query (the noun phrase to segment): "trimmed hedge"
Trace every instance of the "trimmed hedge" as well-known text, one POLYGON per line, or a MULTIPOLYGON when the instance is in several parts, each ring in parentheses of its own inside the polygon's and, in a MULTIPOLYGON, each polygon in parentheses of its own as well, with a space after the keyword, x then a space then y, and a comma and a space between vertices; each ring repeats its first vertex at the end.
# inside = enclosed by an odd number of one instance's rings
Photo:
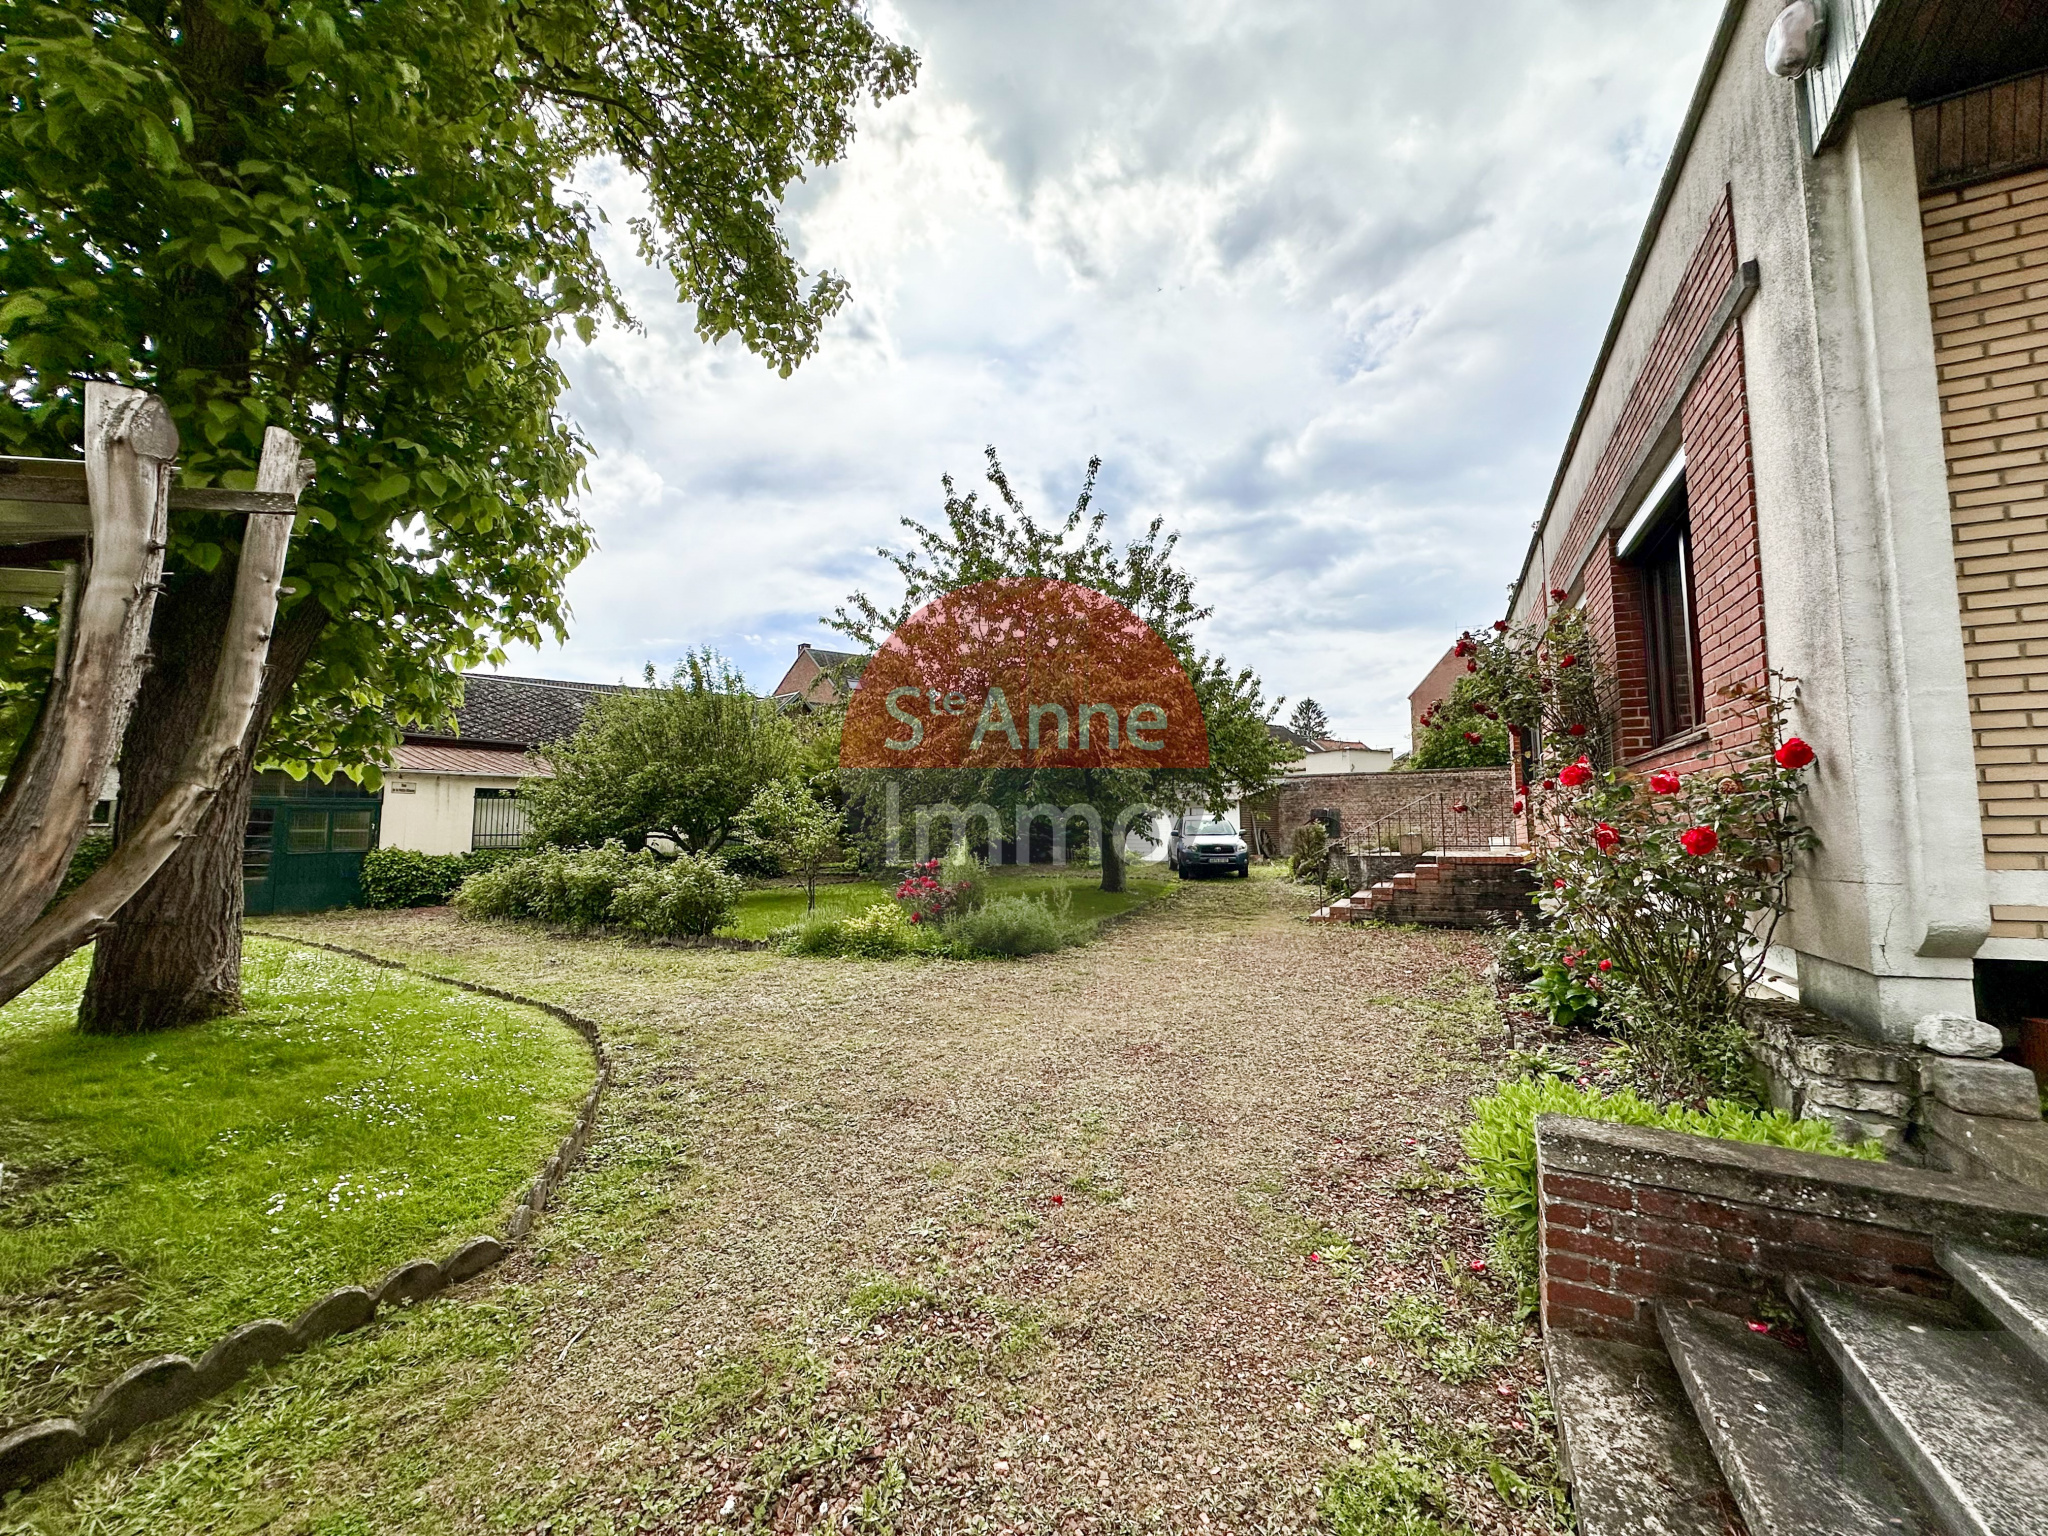
POLYGON ((530 919, 577 933, 614 926, 646 938, 704 937, 733 919, 744 885, 715 858, 688 854, 664 859, 647 850, 629 854, 615 841, 597 848, 568 851, 549 849, 496 864, 464 881, 453 902, 467 919, 530 919))
POLYGON ((522 856, 519 849, 486 849, 456 854, 429 854, 401 848, 378 848, 365 855, 360 878, 361 904, 369 908, 390 909, 446 905, 468 877, 522 856))

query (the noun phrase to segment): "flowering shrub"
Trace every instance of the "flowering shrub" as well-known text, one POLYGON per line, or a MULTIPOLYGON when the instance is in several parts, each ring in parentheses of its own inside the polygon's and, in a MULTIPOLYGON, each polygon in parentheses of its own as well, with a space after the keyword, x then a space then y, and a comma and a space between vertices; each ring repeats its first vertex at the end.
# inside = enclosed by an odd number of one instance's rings
POLYGON ((1787 884, 1795 855, 1816 845, 1798 804, 1813 750, 1797 738, 1781 741, 1783 702, 1766 687, 1722 691, 1756 720, 1754 741, 1711 767, 1683 776, 1664 770, 1644 780, 1577 762, 1558 774, 1555 787, 1530 790, 1540 834, 1535 863, 1545 893, 1538 901, 1568 942, 1606 969, 1586 981, 1614 1004, 1604 1011, 1633 1045, 1650 1080, 1675 1093, 1749 1097, 1753 1092, 1741 1016, 1744 995, 1761 975, 1766 949, 1787 906, 1787 884))
POLYGON ((1543 625, 1512 628, 1498 622, 1489 633, 1462 635, 1456 647, 1467 659, 1474 710, 1506 726, 1533 731, 1547 759, 1523 765, 1533 779, 1561 770, 1569 774, 1573 760, 1595 769, 1612 762, 1611 677, 1597 659, 1598 649, 1583 612, 1575 608, 1555 608, 1543 625))
POLYGON ((893 894, 912 924, 933 926, 979 906, 983 897, 983 877, 980 862, 963 846, 950 851, 943 859, 934 858, 913 866, 893 894))

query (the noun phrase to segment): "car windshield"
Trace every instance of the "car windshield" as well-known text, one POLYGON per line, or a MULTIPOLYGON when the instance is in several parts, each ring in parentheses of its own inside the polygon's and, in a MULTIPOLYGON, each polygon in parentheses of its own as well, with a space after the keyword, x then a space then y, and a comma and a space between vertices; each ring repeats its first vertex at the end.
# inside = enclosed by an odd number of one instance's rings
POLYGON ((1200 820, 1190 817, 1184 825, 1185 835, 1202 836, 1237 836, 1239 830, 1228 820, 1200 820))

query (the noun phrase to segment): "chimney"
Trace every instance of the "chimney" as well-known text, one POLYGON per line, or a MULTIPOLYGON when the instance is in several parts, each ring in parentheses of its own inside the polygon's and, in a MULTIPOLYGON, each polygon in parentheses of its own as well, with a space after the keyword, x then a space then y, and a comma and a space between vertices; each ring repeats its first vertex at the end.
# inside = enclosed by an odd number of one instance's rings
POLYGON ((799 651, 800 655, 810 652, 812 648, 810 643, 799 643, 799 651))

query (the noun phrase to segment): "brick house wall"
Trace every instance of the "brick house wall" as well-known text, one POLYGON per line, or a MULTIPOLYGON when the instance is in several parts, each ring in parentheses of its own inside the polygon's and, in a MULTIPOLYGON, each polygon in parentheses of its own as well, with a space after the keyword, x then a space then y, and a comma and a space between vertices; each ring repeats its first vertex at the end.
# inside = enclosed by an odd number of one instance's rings
POLYGON ((1457 655, 1454 644, 1433 666, 1409 696, 1411 723, 1411 751, 1419 738, 1421 717, 1431 707, 1446 700, 1456 680, 1467 672, 1466 662, 1457 655))
MULTIPOLYGON (((1921 205, 1936 354, 1985 857, 1991 869, 2048 869, 2048 168, 1926 194, 1921 205)), ((2048 938, 2048 907, 1994 906, 1991 931, 1994 937, 2048 938)))
POLYGON ((1760 685, 1768 675, 1757 507, 1740 325, 1728 323, 1717 338, 1708 332, 1738 271, 1731 200, 1725 193, 1704 232, 1570 524, 1550 573, 1551 586, 1566 586, 1578 571, 1578 599, 1613 677, 1617 754, 1622 764, 1639 771, 1668 767, 1684 771, 1706 765, 1744 743, 1754 726, 1738 704, 1719 695, 1725 685, 1760 685), (1704 718, 1703 726, 1659 747, 1652 746, 1642 588, 1635 568, 1617 557, 1615 515, 1630 471, 1641 467, 1653 433, 1702 348, 1708 349, 1678 406, 1679 440, 1685 457, 1704 718))

